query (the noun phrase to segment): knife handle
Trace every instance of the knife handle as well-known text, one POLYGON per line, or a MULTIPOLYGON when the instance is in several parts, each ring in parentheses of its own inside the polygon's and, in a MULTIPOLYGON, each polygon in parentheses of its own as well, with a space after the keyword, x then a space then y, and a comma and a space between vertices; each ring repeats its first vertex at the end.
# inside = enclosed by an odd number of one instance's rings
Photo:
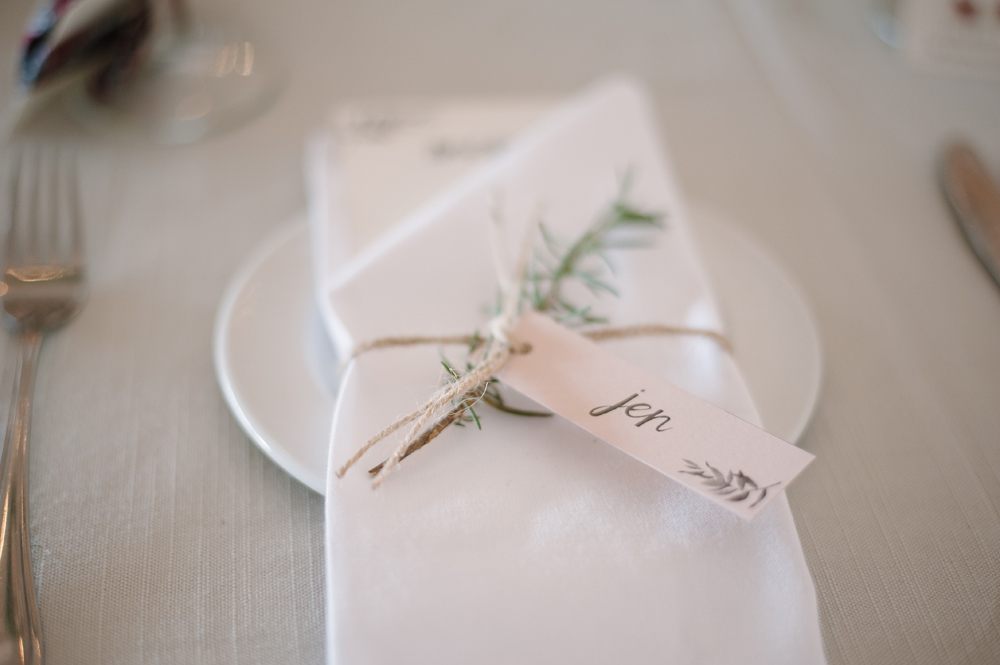
POLYGON ((971 148, 963 143, 955 143, 946 148, 943 158, 942 183, 946 197, 969 243, 980 260, 995 280, 1000 286, 1000 193, 982 162, 971 148))

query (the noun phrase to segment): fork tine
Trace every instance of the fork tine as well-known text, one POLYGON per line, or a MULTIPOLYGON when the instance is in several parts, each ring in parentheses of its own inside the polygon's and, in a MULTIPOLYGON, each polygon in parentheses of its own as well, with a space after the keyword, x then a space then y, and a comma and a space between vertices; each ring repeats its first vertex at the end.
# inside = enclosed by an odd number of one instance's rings
POLYGON ((45 218, 47 220, 49 239, 46 255, 43 260, 50 263, 61 258, 64 254, 60 249, 60 229, 62 217, 62 207, 61 203, 63 196, 61 189, 60 149, 57 144, 53 149, 49 168, 51 175, 47 181, 51 189, 46 198, 49 202, 45 218))
POLYGON ((24 234, 26 239, 27 251, 23 258, 26 263, 38 265, 41 261, 38 244, 39 232, 42 216, 42 195, 40 181, 42 163, 42 149, 34 149, 34 178, 31 183, 32 193, 29 199, 28 213, 23 221, 24 234))
POLYGON ((18 147, 12 160, 12 171, 10 175, 10 210, 5 231, 5 250, 4 269, 14 264, 19 246, 17 242, 17 228, 19 217, 19 212, 21 177, 21 170, 23 159, 23 151, 18 147))
POLYGON ((37 159, 35 189, 36 196, 32 230, 33 232, 35 254, 34 258, 38 265, 46 265, 58 260, 59 198, 59 174, 58 145, 48 145, 42 144, 37 151, 37 159))
POLYGON ((69 230, 69 241, 70 263, 77 268, 83 268, 83 239, 81 205, 79 187, 79 171, 77 167, 77 154, 75 148, 67 161, 70 172, 67 182, 67 192, 68 206, 67 215, 70 221, 69 230))

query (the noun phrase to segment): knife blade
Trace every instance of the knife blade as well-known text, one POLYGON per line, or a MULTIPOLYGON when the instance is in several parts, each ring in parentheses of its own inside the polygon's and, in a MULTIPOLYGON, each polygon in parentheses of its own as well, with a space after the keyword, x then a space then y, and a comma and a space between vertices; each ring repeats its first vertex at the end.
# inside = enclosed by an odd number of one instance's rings
POLYGON ((974 151, 965 143, 957 142, 947 146, 942 156, 941 173, 941 184, 946 198, 968 242, 979 259, 996 282, 1000 286, 1000 191, 992 180, 988 171, 974 151))

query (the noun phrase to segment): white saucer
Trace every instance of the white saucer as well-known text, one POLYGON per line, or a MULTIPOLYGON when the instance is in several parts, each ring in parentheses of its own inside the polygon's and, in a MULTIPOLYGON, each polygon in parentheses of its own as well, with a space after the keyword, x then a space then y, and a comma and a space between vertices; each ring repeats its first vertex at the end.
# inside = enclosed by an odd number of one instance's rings
MULTIPOLYGON (((251 439, 283 469, 312 489, 324 494, 329 430, 337 387, 337 360, 315 309, 311 278, 308 228, 301 214, 263 242, 236 273, 225 291, 216 319, 214 349, 217 378, 231 410, 251 439)), ((822 361, 817 329, 801 294, 782 269, 747 235, 709 210, 692 208, 691 217, 702 255, 714 285, 739 365, 758 408, 765 430, 795 444, 810 420, 819 395, 822 361)))

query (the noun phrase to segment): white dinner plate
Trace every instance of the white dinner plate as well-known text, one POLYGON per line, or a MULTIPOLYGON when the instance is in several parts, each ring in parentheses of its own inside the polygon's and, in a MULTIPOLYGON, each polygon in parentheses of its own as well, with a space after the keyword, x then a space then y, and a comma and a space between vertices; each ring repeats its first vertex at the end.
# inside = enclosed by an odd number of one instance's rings
MULTIPOLYGON (((217 315, 214 342, 215 367, 220 386, 232 412, 251 439, 284 470, 319 494, 325 491, 328 439, 337 387, 338 362, 316 309, 311 279, 308 227, 302 214, 267 238, 237 271, 226 290, 217 315)), ((765 430, 795 444, 810 420, 819 395, 822 366, 820 343, 816 327, 804 300, 783 269, 746 234, 708 209, 693 207, 691 217, 703 259, 710 274, 736 358, 758 408, 765 430)))

